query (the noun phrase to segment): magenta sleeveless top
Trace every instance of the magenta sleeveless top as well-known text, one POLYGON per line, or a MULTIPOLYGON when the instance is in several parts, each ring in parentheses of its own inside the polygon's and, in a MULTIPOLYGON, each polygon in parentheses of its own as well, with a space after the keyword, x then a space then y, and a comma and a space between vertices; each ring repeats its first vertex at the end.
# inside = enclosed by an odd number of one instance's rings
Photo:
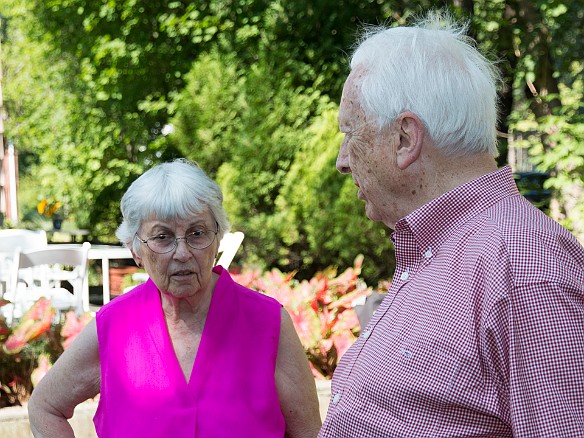
POLYGON ((215 437, 284 437, 285 423, 280 407, 275 381, 275 370, 280 330, 280 305, 277 301, 235 283, 226 271, 217 266, 214 271, 220 275, 215 288, 190 380, 187 384, 174 352, 164 318, 158 289, 151 280, 112 301, 101 308, 96 317, 101 369, 101 386, 99 403, 94 422, 98 436, 103 438, 118 437, 210 438, 215 437))

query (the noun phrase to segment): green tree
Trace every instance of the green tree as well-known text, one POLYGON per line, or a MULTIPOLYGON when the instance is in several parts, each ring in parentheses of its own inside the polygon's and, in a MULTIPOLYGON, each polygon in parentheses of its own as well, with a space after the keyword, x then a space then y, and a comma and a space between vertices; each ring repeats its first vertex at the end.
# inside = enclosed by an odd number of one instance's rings
POLYGON ((530 144, 535 165, 550 173, 555 195, 553 215, 577 232, 584 227, 582 192, 582 101, 582 3, 564 0, 470 0, 449 2, 353 0, 336 4, 323 0, 207 0, 198 2, 174 0, 3 0, 0 13, 9 18, 9 39, 3 42, 4 87, 8 111, 7 132, 27 162, 20 173, 34 184, 27 197, 57 196, 66 202, 81 226, 89 226, 98 240, 113 240, 113 232, 119 220, 119 198, 131 181, 151 164, 181 155, 196 160, 222 184, 233 225, 246 233, 245 257, 283 268, 314 270, 328 264, 350 265, 358 252, 366 254, 364 269, 373 278, 391 272, 386 260, 391 251, 386 229, 367 220, 349 179, 336 173, 333 163, 339 140, 335 121, 336 103, 348 71, 347 56, 361 23, 378 24, 390 19, 398 25, 432 7, 451 7, 455 14, 468 18, 479 45, 500 61, 503 72, 500 164, 505 164, 507 145, 530 144), (165 137, 163 127, 171 121, 176 131, 165 137))
POLYGON ((245 259, 269 267, 276 266, 284 270, 299 270, 299 277, 312 275, 315 271, 331 265, 347 266, 354 262, 356 247, 368 257, 365 273, 372 279, 387 274, 387 259, 391 253, 387 232, 378 224, 374 224, 365 217, 362 203, 356 199, 353 182, 335 170, 335 161, 341 137, 336 119, 337 105, 314 90, 296 89, 273 70, 274 66, 262 59, 250 69, 237 66, 238 59, 214 52, 199 59, 187 76, 187 85, 181 94, 175 98, 176 112, 172 122, 177 132, 168 138, 183 155, 193 159, 215 175, 225 192, 225 205, 236 228, 246 233, 245 259))
POLYGON ((339 145, 343 135, 339 133, 337 119, 338 107, 330 104, 329 108, 313 119, 312 123, 308 130, 308 140, 301 145, 276 201, 278 209, 276 215, 280 220, 280 235, 285 249, 296 255, 295 268, 300 269, 304 266, 323 270, 326 266, 349 266, 354 259, 356 247, 365 257, 363 275, 370 283, 385 277, 393 270, 392 246, 389 237, 389 232, 384 225, 370 221, 365 214, 364 204, 357 199, 353 180, 337 172, 335 166, 339 145))

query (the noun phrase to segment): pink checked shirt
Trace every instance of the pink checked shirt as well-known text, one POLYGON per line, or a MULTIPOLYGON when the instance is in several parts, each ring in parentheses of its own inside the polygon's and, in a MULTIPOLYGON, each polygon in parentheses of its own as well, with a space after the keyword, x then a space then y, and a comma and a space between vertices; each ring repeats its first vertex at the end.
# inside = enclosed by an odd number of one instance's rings
POLYGON ((397 266, 389 293, 357 340, 341 360, 334 374, 330 407, 319 437, 584 437, 584 250, 570 233, 535 208, 517 192, 510 168, 506 167, 455 189, 432 201, 398 222, 392 238, 396 249, 397 266))

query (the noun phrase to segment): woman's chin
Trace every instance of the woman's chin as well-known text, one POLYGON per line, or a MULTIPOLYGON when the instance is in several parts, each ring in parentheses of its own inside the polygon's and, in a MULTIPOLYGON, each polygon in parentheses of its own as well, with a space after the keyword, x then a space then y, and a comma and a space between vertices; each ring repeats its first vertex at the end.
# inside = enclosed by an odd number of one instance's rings
POLYGON ((196 295, 200 287, 198 282, 193 282, 192 277, 189 281, 171 281, 167 288, 166 293, 170 295, 174 296, 178 298, 183 298, 196 295))

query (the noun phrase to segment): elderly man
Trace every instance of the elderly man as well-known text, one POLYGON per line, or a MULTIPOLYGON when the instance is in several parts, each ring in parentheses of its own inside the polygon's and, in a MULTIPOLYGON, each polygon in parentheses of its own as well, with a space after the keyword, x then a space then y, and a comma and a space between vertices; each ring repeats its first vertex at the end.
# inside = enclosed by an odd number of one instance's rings
POLYGON ((359 338, 341 360, 333 378, 331 404, 319 437, 584 437, 584 249, 570 233, 538 210, 518 193, 510 167, 496 168, 496 87, 499 74, 464 35, 465 28, 452 22, 449 16, 434 13, 414 26, 369 31, 351 58, 351 72, 345 84, 339 112, 340 130, 345 133, 336 164, 341 173, 351 174, 369 218, 391 227, 397 263, 390 290, 359 338))

